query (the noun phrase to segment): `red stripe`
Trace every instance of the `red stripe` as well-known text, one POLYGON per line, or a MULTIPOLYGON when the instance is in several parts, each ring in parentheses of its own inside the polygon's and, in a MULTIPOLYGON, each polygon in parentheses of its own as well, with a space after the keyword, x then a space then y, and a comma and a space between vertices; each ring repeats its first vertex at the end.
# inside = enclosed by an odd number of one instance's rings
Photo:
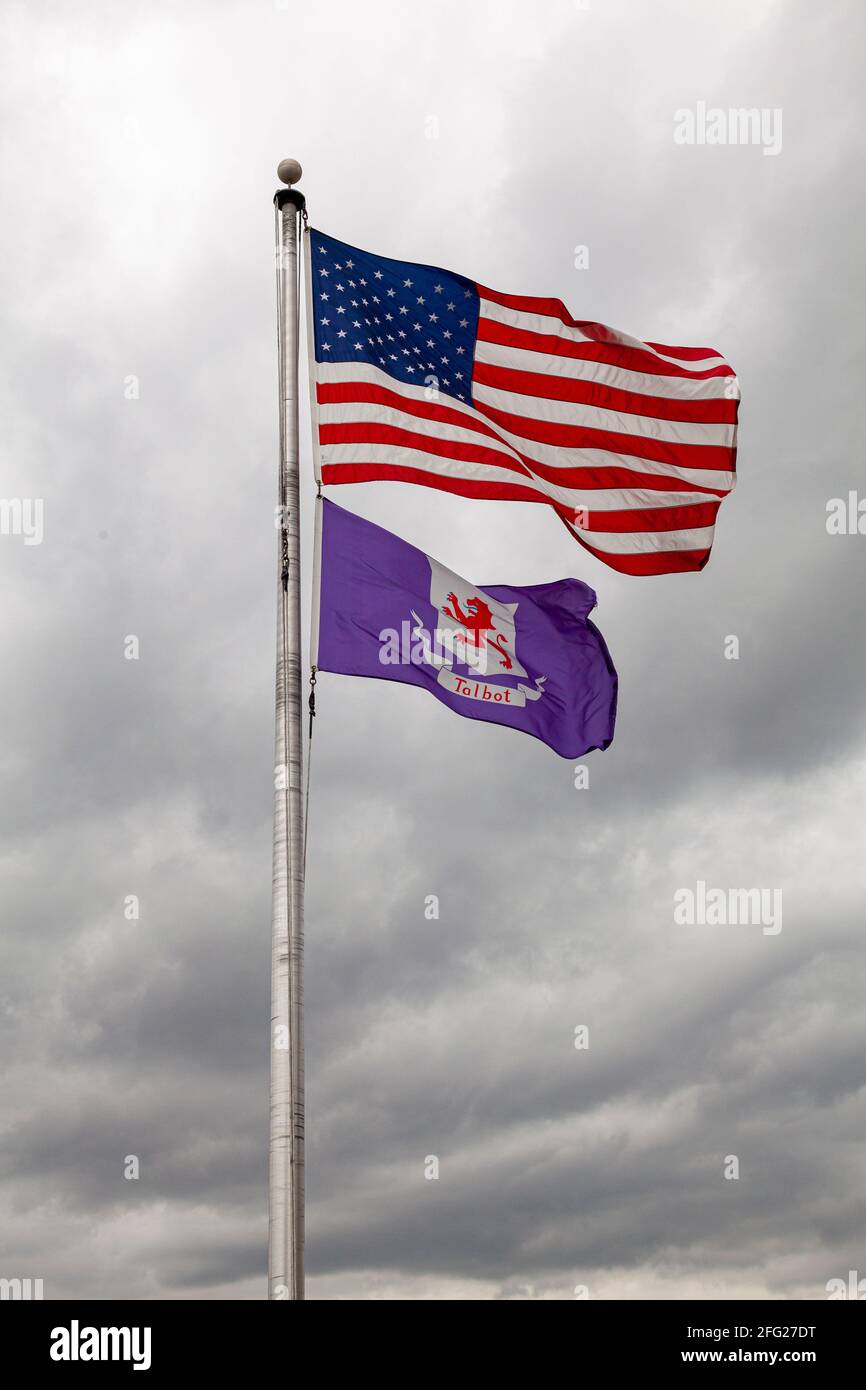
POLYGON ((360 402, 382 404, 408 414, 470 429, 499 441, 500 437, 494 429, 483 421, 440 403, 403 395, 395 391, 364 381, 357 382, 317 383, 317 401, 321 404, 360 402))
MULTIPOLYGON (((437 480, 428 484, 444 491, 453 491, 472 496, 498 497, 518 495, 525 499, 546 502, 568 518, 573 518, 574 508, 568 508, 522 485, 492 481, 449 478, 422 468, 412 468, 371 462, 347 464, 323 464, 323 481, 362 481, 373 476, 393 480, 437 480), (364 478, 355 476, 358 470, 363 470, 364 478)), ((617 534, 657 532, 713 527, 720 502, 655 508, 633 508, 608 511, 587 509, 587 526, 581 526, 581 532, 592 531, 617 534)))
POLYGON ((690 551, 683 550, 646 552, 631 554, 616 554, 598 551, 584 542, 579 535, 575 537, 590 553, 616 571, 631 575, 653 575, 686 572, 701 571, 709 560, 710 549, 690 551))
POLYGON ((652 342, 647 342, 647 346, 655 351, 685 360, 699 360, 711 357, 723 357, 718 350, 708 347, 685 347, 673 346, 652 342))
POLYGON ((694 492, 716 496, 721 500, 729 494, 731 488, 713 488, 701 483, 695 483, 660 474, 646 474, 620 467, 558 468, 532 464, 532 468, 547 480, 575 490, 581 493, 590 493, 595 490, 634 489, 650 491, 683 493, 694 492))
MULTIPOLYGON (((478 292, 482 298, 519 312, 557 318, 567 327, 579 329, 582 333, 597 343, 611 345, 622 345, 622 336, 606 325, 594 321, 576 320, 559 298, 511 295, 478 285, 478 292)), ((723 356, 714 348, 671 346, 654 342, 646 342, 646 348, 684 360, 696 360, 723 356)), ((728 374, 732 374, 728 367, 728 374)))
POLYGON ((568 425, 534 419, 509 413, 477 401, 473 404, 483 415, 519 437, 554 446, 573 449, 598 449, 656 461, 669 466, 718 470, 731 470, 731 447, 719 445, 674 444, 629 433, 621 433, 577 425, 568 425))
MULTIPOLYGON (((624 487, 644 488, 656 491, 698 491, 724 497, 731 489, 710 487, 700 482, 694 483, 665 475, 635 472, 617 465, 602 465, 566 467, 545 464, 522 451, 514 449, 531 473, 552 483, 585 490, 624 487)), ((473 430, 499 442, 502 438, 493 427, 475 417, 440 404, 406 396, 365 381, 317 384, 317 398, 320 404, 339 403, 379 403, 420 418, 427 418, 473 430)), ((733 473, 735 450, 730 450, 730 469, 733 473)), ((384 442, 371 436, 356 442, 384 442)), ((393 428, 369 424, 370 429, 393 428)))
POLYGON ((324 447, 330 444, 377 444, 410 448, 441 457, 458 459, 469 463, 502 467, 526 476, 529 472, 526 466, 506 453, 479 445, 442 439, 390 425, 376 425, 369 421, 343 424, 320 424, 320 443, 324 447))
MULTIPOLYGON (((520 451, 515 451, 529 472, 550 483, 584 492, 619 488, 640 489, 664 492, 699 492, 724 498, 730 490, 663 474, 644 473, 616 465, 599 465, 580 467, 548 465, 520 451)), ((498 441, 500 437, 493 428, 464 414, 433 403, 402 396, 366 382, 318 386, 319 402, 377 401, 416 416, 465 426, 498 441)), ((389 432, 398 427, 367 422, 353 422, 350 428, 359 430, 358 438, 350 440, 331 438, 329 442, 395 443, 395 436, 389 432)), ((440 451, 446 456, 473 461, 480 461, 476 453, 462 452, 474 447, 453 441, 440 451)), ((403 440, 405 447, 426 449, 429 436, 410 432, 414 441, 403 440)), ((509 455, 496 453, 496 461, 521 472, 509 455)), ((323 431, 339 427, 335 425, 320 425, 320 442, 326 441, 323 431)), ((732 450, 731 462, 733 471, 734 454, 732 450)))
POLYGON ((577 328, 599 341, 614 341, 615 335, 612 330, 601 324, 591 321, 575 320, 561 299, 550 297, 528 296, 508 294, 479 285, 476 287, 481 298, 521 312, 557 318, 566 326, 577 328))
POLYGON ((714 526, 721 501, 707 503, 675 505, 667 507, 645 508, 634 507, 623 510, 593 510, 590 505, 587 515, 587 527, 581 526, 581 532, 592 531, 621 534, 635 532, 661 532, 667 530, 688 530, 714 526))
POLYGON ((377 463, 355 463, 351 464, 322 464, 322 481, 326 484, 357 483, 371 481, 395 481, 412 483, 472 498, 488 500, 516 500, 554 505, 536 491, 518 484, 451 478, 422 469, 377 463))
MULTIPOLYGON (((353 484, 374 481, 394 481, 424 486, 478 500, 517 500, 531 502, 545 502, 542 497, 518 484, 490 483, 459 479, 450 479, 419 469, 372 463, 368 464, 324 465, 322 471, 323 483, 327 485, 353 484)), ((568 522, 558 507, 549 503, 562 518, 572 536, 594 556, 619 572, 635 575, 659 574, 699 570, 705 565, 710 553, 709 549, 689 551, 662 551, 621 555, 599 550, 587 544, 568 522)))
POLYGON ((618 572, 631 575, 652 575, 699 571, 705 567, 710 555, 710 549, 690 550, 675 550, 619 554, 599 550, 588 544, 566 519, 562 518, 571 535, 591 554, 618 572))
POLYGON ((362 421, 340 424, 320 424, 319 437, 321 445, 348 443, 395 445, 475 464, 499 466, 566 488, 582 492, 617 488, 642 489, 665 492, 685 492, 692 491, 724 497, 730 489, 711 488, 699 483, 694 484, 664 475, 646 474, 619 467, 563 467, 545 464, 521 454, 522 464, 503 452, 455 440, 440 440, 426 434, 390 425, 362 421))
POLYGON ((691 423, 710 424, 736 423, 738 401, 723 399, 690 401, 637 393, 593 382, 502 367, 475 361, 473 372, 473 382, 527 396, 568 401, 645 417, 691 423))
POLYGON ((556 335, 539 333, 531 330, 513 328, 486 318, 478 318, 477 339, 515 348, 532 350, 546 355, 596 361, 647 374, 672 376, 698 380, 719 376, 729 377, 733 375, 731 368, 725 364, 698 371, 687 370, 656 356, 649 350, 576 341, 556 335))

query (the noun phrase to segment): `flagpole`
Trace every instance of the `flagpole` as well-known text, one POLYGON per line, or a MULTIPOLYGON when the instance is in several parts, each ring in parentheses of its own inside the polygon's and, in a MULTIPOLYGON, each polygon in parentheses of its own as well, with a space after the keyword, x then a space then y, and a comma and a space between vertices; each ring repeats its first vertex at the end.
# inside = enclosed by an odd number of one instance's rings
POLYGON ((298 226, 305 199, 293 186, 301 177, 301 167, 296 160, 283 160, 276 171, 284 186, 275 193, 279 381, 280 399, 279 502, 275 735, 275 788, 273 838, 270 1111, 269 1172, 269 1299, 304 1300, 304 1052, 303 1029, 303 917, 304 871, 303 846, 301 667, 298 372, 299 342, 298 226))

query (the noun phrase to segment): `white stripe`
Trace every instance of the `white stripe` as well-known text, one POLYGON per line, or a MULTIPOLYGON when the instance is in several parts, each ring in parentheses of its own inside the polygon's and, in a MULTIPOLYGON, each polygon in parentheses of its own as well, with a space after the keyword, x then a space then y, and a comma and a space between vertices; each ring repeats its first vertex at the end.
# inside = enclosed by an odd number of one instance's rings
POLYGON ((690 530, 646 532, 611 533, 582 530, 575 527, 575 531, 595 549, 614 554, 639 553, 654 553, 660 551, 703 550, 711 548, 715 527, 698 528, 690 530))
POLYGON ((559 487, 532 476, 517 473, 510 469, 487 464, 482 464, 430 454, 423 450, 400 445, 372 444, 326 444, 322 450, 322 462, 325 467, 342 464, 364 463, 422 468, 442 476, 484 482, 505 483, 526 487, 538 493, 541 497, 558 501, 571 509, 575 506, 573 490, 559 487))
MULTIPOLYGON (((551 467, 591 469, 617 467, 667 479, 694 483, 709 494, 714 490, 729 492, 734 485, 735 475, 729 471, 676 467, 660 462, 598 449, 569 449, 522 440, 502 427, 485 421, 495 432, 496 438, 469 428, 417 416, 393 407, 371 402, 340 402, 321 405, 319 411, 321 424, 360 424, 381 425, 410 430, 423 436, 486 447, 506 454, 527 469, 532 469, 520 459, 518 449, 522 446, 524 452, 551 467), (517 447, 510 447, 509 440, 517 440, 517 447)), ((323 444, 323 458, 333 448, 333 444, 323 444)), ((484 419, 474 411, 468 411, 472 418, 484 419)), ((699 493, 695 500, 702 500, 699 493)))
MULTIPOLYGON (((428 455, 415 451, 405 451, 379 446, 342 445, 328 450, 328 457, 322 460, 326 466, 338 464, 363 464, 413 468, 433 475, 473 480, 498 481, 512 485, 524 483, 544 497, 558 497, 568 506, 574 505, 560 488, 544 492, 529 480, 522 480, 519 476, 496 469, 485 470, 482 474, 472 465, 428 455)), ((669 550, 708 549, 712 543, 713 527, 699 528, 691 530, 610 533, 572 527, 596 549, 618 554, 647 553, 669 550)))
MULTIPOLYGON (((411 431, 423 436, 488 449, 516 462, 522 470, 529 471, 514 449, 498 439, 470 428, 422 417, 390 407, 370 402, 343 402, 320 405, 321 424, 360 424, 392 427, 411 431)), ((323 449, 329 450, 334 445, 324 444, 323 449)))
POLYGON ((697 379, 655 375, 633 371, 609 364, 546 353, 527 348, 517 348, 478 339, 475 356, 478 362, 495 366, 590 382, 636 393, 676 400, 694 400, 739 399, 739 387, 730 388, 731 377, 721 376, 697 379), (737 392, 732 398, 729 394, 731 388, 737 392))
MULTIPOLYGON (((328 384, 363 381, 379 386, 411 399, 428 402, 432 399, 428 390, 422 383, 415 385, 394 378, 378 366, 364 362, 351 362, 319 363, 317 375, 320 382, 328 384)), ((439 403, 478 419, 477 413, 468 402, 471 383, 469 379, 471 364, 467 363, 464 383, 467 400, 462 402, 447 394, 440 392, 438 398, 439 403)))
MULTIPOLYGON (((633 488, 567 488, 548 483, 536 475, 524 475, 494 464, 476 464, 460 459, 453 460, 467 469, 465 476, 482 479, 491 476, 499 480, 507 476, 513 481, 527 483, 548 496, 556 495, 576 509, 581 508, 590 512, 695 505, 722 500, 716 494, 703 492, 633 488)), ((444 457, 404 446, 378 444, 339 445, 327 444, 323 446, 323 461, 327 464, 343 461, 363 461, 374 447, 382 458, 392 447, 408 461, 423 454, 425 460, 441 459, 445 468, 444 457), (357 456, 349 460, 337 459, 336 450, 355 449, 357 456)), ((382 421, 382 407, 342 405, 323 407, 324 423, 353 423, 361 417, 356 412, 364 411, 366 419, 378 424, 393 424, 399 419, 396 412, 385 412, 392 418, 382 421)), ((446 441, 477 443, 481 437, 434 422, 428 422, 418 433, 423 437, 433 437, 446 441)), ((400 415, 399 420, 408 424, 419 423, 412 417, 400 415)))
POLYGON ((528 476, 495 465, 477 464, 402 446, 379 444, 325 445, 323 452, 323 462, 327 465, 343 462, 361 462, 371 460, 374 449, 379 461, 387 462, 388 453, 393 449, 395 460, 410 465, 414 458, 433 465, 441 462, 443 475, 453 476, 455 466, 463 470, 458 476, 481 480, 489 477, 497 481, 506 480, 527 485, 547 497, 555 497, 574 509, 590 513, 610 511, 644 509, 663 509, 675 506, 699 505, 722 501, 716 494, 700 492, 682 492, 641 488, 568 488, 549 483, 535 475, 528 476), (343 450, 352 450, 352 457, 344 456, 343 450))
POLYGON ((567 448, 524 438, 509 430, 499 422, 490 422, 495 429, 498 437, 524 453, 549 466, 588 467, 621 467, 640 472, 694 482, 704 487, 719 487, 729 491, 734 485, 734 474, 730 472, 671 465, 630 454, 595 448, 567 448))
MULTIPOLYGON (((382 465, 420 469, 438 476, 484 482, 494 482, 528 487, 543 498, 557 501, 571 509, 576 509, 575 492, 532 479, 526 479, 508 470, 444 458, 421 451, 382 445, 351 444, 328 446, 323 453, 324 466, 359 464, 382 465)), ((712 536, 713 527, 684 531, 659 531, 611 533, 587 530, 574 526, 597 548, 623 553, 660 549, 696 549, 708 547, 711 541, 701 539, 689 541, 683 538, 712 536)))
POLYGON ((638 414, 619 412, 576 402, 527 395, 476 383, 473 388, 474 400, 509 413, 557 424, 599 429, 653 439, 677 445, 711 445, 719 447, 731 447, 734 430, 733 423, 704 424, 672 421, 638 414))
POLYGON ((688 373, 726 365, 725 360, 719 353, 710 351, 705 358, 686 360, 668 355, 631 336, 612 329, 605 330, 611 335, 603 342, 578 328, 565 325, 560 318, 508 307, 482 297, 479 316, 499 323, 513 329, 557 336, 576 342, 643 351, 688 373))
MULTIPOLYGON (((507 430, 501 424, 494 425, 473 409, 465 409, 466 416, 484 423, 494 430, 495 438, 471 429, 412 415, 397 408, 370 402, 346 402, 321 405, 318 412, 321 423, 364 423, 388 425, 447 440, 452 439, 500 450, 521 463, 520 452, 551 467, 576 467, 595 469, 613 466, 662 478, 693 483, 703 490, 728 492, 734 487, 735 475, 730 471, 682 467, 601 449, 571 449, 525 440, 507 430)), ((423 395, 423 388, 408 388, 395 392, 415 398, 423 395)), ((444 398, 444 404, 451 405, 450 399, 444 398)), ((376 367, 371 372, 381 375, 376 367)))

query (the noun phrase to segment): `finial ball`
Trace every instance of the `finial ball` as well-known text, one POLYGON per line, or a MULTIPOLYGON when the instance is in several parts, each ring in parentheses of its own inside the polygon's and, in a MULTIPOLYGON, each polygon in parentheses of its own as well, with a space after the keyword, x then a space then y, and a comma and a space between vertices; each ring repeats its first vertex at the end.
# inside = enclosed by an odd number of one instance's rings
POLYGON ((299 162, 295 159, 288 158, 281 161, 278 166, 277 173, 279 179, 285 184, 289 186, 297 183, 300 179, 302 175, 302 168, 299 162))

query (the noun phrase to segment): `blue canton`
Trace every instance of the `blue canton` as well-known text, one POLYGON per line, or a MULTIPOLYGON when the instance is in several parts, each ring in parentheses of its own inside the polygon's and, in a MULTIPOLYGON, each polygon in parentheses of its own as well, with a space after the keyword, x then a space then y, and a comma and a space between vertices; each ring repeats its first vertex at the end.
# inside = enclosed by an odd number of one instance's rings
POLYGON ((471 382, 479 308, 477 286, 465 277, 433 267, 374 256, 314 230, 310 230, 315 356, 318 362, 360 362, 373 365, 400 382, 432 388, 466 403, 471 402, 471 382))

